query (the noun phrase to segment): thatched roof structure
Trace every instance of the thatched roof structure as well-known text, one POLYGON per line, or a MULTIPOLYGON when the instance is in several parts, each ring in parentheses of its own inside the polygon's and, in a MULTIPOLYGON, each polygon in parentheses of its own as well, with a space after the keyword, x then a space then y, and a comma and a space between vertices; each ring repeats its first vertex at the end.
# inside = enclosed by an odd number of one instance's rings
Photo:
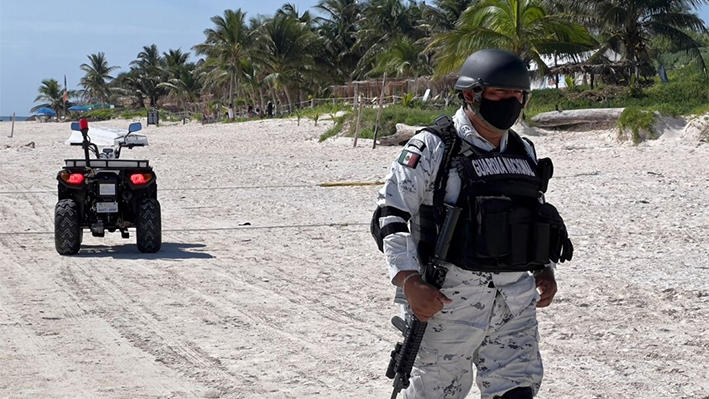
POLYGON ((412 92, 416 95, 423 95, 426 89, 431 89, 430 95, 433 97, 451 90, 455 81, 455 76, 450 75, 442 78, 435 79, 431 76, 425 76, 409 79, 393 78, 381 79, 381 78, 350 82, 344 85, 331 86, 332 96, 342 99, 353 99, 361 95, 366 99, 371 99, 378 98, 382 92, 382 84, 384 84, 384 97, 402 96, 412 92))

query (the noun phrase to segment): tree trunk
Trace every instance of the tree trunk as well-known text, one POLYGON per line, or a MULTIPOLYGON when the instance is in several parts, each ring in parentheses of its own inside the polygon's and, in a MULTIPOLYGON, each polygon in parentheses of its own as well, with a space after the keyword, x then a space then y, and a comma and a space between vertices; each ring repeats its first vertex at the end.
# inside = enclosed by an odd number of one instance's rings
MULTIPOLYGON (((557 72, 555 75, 555 83, 556 89, 559 89, 559 75, 557 72)), ((555 51, 554 56, 554 63, 555 67, 558 67, 558 63, 557 54, 555 51)))
POLYGON ((290 91, 288 86, 286 85, 284 85, 284 91, 287 99, 288 105, 288 109, 289 113, 293 112, 293 103, 290 91))
POLYGON ((236 71, 232 70, 230 75, 229 94, 228 99, 229 97, 229 104, 233 104, 233 95, 235 76, 235 72, 236 71))
POLYGON ((264 110, 265 103, 264 98, 264 91, 263 87, 259 87, 259 100, 260 98, 259 107, 260 111, 261 109, 261 114, 263 114, 264 110))

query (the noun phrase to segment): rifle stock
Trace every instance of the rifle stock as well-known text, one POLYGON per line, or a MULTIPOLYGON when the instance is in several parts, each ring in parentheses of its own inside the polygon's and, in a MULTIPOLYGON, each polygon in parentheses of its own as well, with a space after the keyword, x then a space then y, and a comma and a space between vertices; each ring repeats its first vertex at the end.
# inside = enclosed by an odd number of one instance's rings
MULTIPOLYGON (((387 377, 394 380, 391 399, 396 399, 400 391, 407 388, 410 383, 411 372, 428 323, 421 321, 413 314, 409 325, 399 317, 393 317, 392 322, 404 335, 404 342, 397 342, 394 349, 391 353, 391 358, 386 373, 387 377)), ((460 208, 445 204, 446 210, 446 216, 437 240, 434 255, 427 266, 424 274, 426 282, 440 289, 445 279, 447 271, 440 263, 446 257, 461 210, 460 208)))

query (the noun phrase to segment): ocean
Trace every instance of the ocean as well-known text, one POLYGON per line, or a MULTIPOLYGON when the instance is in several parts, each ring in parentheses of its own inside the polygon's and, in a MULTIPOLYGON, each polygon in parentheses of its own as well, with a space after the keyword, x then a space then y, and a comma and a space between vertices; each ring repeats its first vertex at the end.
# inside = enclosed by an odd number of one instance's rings
MULTIPOLYGON (((25 121, 30 118, 32 117, 30 116, 15 116, 15 121, 25 121)), ((0 116, 0 121, 4 122, 9 121, 11 121, 12 116, 11 115, 9 116, 0 116)))

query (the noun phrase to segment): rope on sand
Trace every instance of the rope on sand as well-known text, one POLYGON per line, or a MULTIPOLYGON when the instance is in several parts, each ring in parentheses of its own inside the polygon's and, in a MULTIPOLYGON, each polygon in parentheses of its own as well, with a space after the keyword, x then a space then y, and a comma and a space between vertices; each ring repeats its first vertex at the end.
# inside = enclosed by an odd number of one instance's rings
POLYGON ((321 183, 317 186, 328 187, 352 186, 365 186, 378 185, 382 185, 385 183, 382 181, 376 181, 374 182, 341 182, 325 183, 321 183))
MULTIPOLYGON (((282 185, 260 186, 233 186, 211 187, 193 187, 171 188, 160 188, 160 191, 198 191, 205 190, 209 191, 216 190, 258 189, 263 188, 269 189, 278 188, 309 188, 313 187, 313 184, 298 184, 294 185, 282 185)), ((314 186, 327 187, 365 186, 379 185, 383 185, 384 181, 375 181, 373 182, 328 182, 315 184, 314 186)), ((0 191, 0 195, 33 194, 56 193, 56 189, 46 190, 0 191)))
MULTIPOLYGON (((248 222, 237 226, 198 228, 186 228, 162 229, 162 233, 173 233, 177 232, 181 233, 188 232, 230 231, 239 230, 258 230, 281 229, 302 229, 309 228, 332 227, 367 226, 369 226, 369 223, 357 222, 339 222, 331 223, 309 224, 287 225, 266 225, 264 226, 252 225, 248 222)), ((0 237, 4 236, 31 235, 50 235, 55 233, 52 231, 17 231, 13 232, 0 232, 0 237)))

